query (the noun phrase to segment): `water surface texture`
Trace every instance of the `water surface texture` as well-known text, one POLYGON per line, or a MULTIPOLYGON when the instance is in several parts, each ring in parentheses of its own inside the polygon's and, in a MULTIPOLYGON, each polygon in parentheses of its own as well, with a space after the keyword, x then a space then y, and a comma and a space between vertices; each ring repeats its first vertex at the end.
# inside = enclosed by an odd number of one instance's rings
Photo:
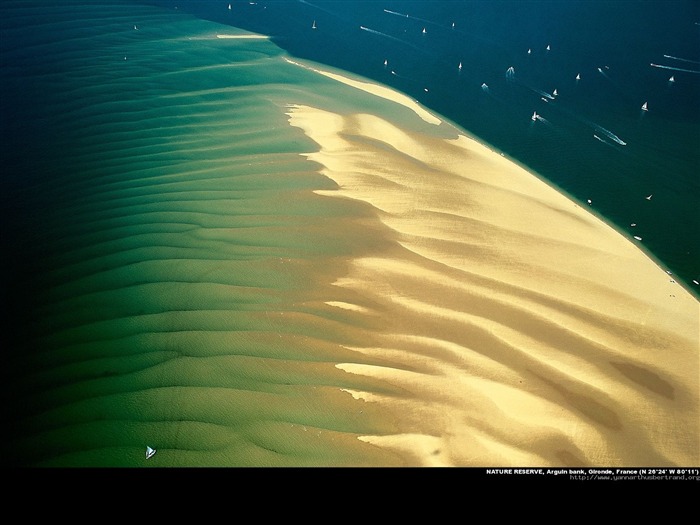
POLYGON ((22 466, 127 466, 698 465, 698 259, 698 90, 697 3, 643 3, 628 17, 615 16, 625 4, 433 2, 230 2, 181 2, 8 0, 0 4, 0 86, 3 270, 3 464, 22 466))

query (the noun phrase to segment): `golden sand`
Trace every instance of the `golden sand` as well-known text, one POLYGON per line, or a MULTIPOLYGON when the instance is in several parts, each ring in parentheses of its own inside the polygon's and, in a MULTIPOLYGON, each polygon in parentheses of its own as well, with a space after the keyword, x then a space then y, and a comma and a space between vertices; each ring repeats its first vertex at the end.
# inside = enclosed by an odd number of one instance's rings
MULTIPOLYGON (((408 464, 481 466, 552 465, 700 465, 699 302, 626 237, 530 173, 455 129, 456 140, 407 130, 371 114, 341 114, 308 105, 288 106, 289 121, 319 145, 319 150, 307 154, 340 188, 321 194, 363 201, 374 207, 383 224, 392 230, 396 247, 380 254, 352 259, 347 275, 334 282, 335 288, 363 301, 327 301, 326 306, 381 319, 380 343, 350 348, 369 359, 336 364, 344 372, 385 381, 405 394, 350 391, 359 402, 380 406, 400 430, 396 434, 360 436, 360 440, 409 458, 408 464)), ((441 123, 404 96, 389 89, 316 70, 351 86, 411 108, 428 123, 441 123)))
POLYGON ((269 36, 257 34, 236 34, 232 35, 228 34, 217 34, 216 37, 220 39, 269 39, 269 36))

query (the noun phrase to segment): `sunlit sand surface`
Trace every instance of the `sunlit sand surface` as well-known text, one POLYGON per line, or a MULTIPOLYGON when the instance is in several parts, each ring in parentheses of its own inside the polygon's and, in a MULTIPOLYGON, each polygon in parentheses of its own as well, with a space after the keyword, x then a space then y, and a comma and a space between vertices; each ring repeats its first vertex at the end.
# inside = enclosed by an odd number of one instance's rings
MULTIPOLYGON (((125 6, 72 7, 59 25, 61 34, 80 34, 89 23, 93 45, 67 49, 39 36, 26 3, 15 2, 10 13, 24 25, 9 37, 25 38, 42 64, 62 63, 62 77, 25 68, 11 71, 27 86, 49 87, 29 115, 52 133, 32 144, 22 166, 28 184, 15 197, 30 213, 36 270, 31 279, 37 305, 25 345, 8 351, 6 416, 13 430, 4 461, 41 466, 442 466, 700 465, 698 302, 624 236, 529 173, 399 93, 323 66, 290 59, 264 38, 239 38, 234 47, 220 38, 189 39, 190 35, 230 35, 230 28, 149 7, 130 8, 124 24, 125 6), (147 445, 158 451, 148 460, 147 445)), ((6 54, 24 56, 20 45, 6 54)))
POLYGON ((633 244, 597 218, 523 170, 464 135, 450 140, 410 133, 385 120, 366 114, 339 114, 307 106, 290 108, 290 122, 303 129, 321 148, 309 155, 340 188, 323 194, 362 200, 377 209, 380 220, 394 232, 397 246, 382 256, 361 257, 351 263, 349 273, 334 284, 381 305, 374 311, 386 324, 381 346, 353 348, 361 353, 391 362, 387 367, 344 362, 336 366, 350 373, 379 378, 406 389, 408 396, 365 396, 366 400, 405 414, 406 432, 395 436, 364 436, 360 439, 403 453, 412 453, 419 464, 491 465, 549 464, 697 464, 698 458, 698 303, 633 244))
POLYGON ((227 34, 217 34, 216 37, 220 39, 261 39, 265 40, 270 38, 268 36, 255 34, 237 34, 233 35, 227 34))

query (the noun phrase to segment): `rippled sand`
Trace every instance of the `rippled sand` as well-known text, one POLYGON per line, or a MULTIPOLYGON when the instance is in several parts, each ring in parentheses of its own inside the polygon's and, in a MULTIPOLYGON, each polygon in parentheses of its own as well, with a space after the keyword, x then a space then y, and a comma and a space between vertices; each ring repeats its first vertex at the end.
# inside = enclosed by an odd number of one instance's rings
MULTIPOLYGON (((698 302, 622 235, 527 172, 396 92, 318 65, 291 60, 266 39, 216 37, 234 31, 183 15, 141 6, 137 9, 73 7, 50 30, 77 37, 89 21, 91 46, 61 47, 33 30, 34 9, 15 1, 4 13, 17 19, 17 34, 42 64, 62 63, 61 78, 41 69, 5 69, 13 78, 52 88, 29 116, 52 130, 13 171, 27 173, 31 183, 15 196, 32 215, 34 253, 42 254, 31 280, 37 303, 26 344, 9 351, 5 406, 12 431, 4 460, 10 463, 53 466, 391 466, 700 465, 698 302), (158 451, 147 461, 146 445, 158 451)), ((5 52, 14 59, 26 53, 19 45, 5 52)))
POLYGON ((306 105, 290 108, 290 123, 303 129, 321 148, 307 157, 325 166, 322 172, 338 183, 340 190, 321 193, 370 202, 397 241, 392 251, 353 259, 348 274, 334 283, 377 305, 366 313, 383 319, 380 345, 353 347, 364 355, 388 360, 384 366, 354 362, 337 364, 341 370, 401 385, 407 395, 399 396, 353 391, 357 398, 405 415, 400 434, 360 436, 362 440, 405 454, 419 465, 586 465, 695 464, 698 460, 698 303, 628 240, 577 205, 520 168, 463 135, 453 139, 432 138, 429 134, 409 133, 387 120, 363 113, 341 115, 306 105))

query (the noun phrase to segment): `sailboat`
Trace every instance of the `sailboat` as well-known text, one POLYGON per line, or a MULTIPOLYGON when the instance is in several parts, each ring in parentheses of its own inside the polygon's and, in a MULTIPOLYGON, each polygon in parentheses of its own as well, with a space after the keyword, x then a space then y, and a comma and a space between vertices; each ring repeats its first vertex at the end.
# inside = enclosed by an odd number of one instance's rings
POLYGON ((461 72, 462 68, 462 62, 460 62, 458 66, 458 68, 461 72))
POLYGON ((388 64, 388 61, 389 60, 385 59, 384 64, 385 68, 388 64))
POLYGON ((553 92, 553 96, 557 96, 558 94, 558 92, 556 88, 555 88, 553 92))
POLYGON ((546 50, 549 51, 550 51, 550 45, 547 45, 546 50))
POLYGON ((527 54, 530 55, 531 53, 531 49, 528 49, 527 54))
POLYGON ((146 449, 146 453, 145 455, 146 459, 150 459, 156 452, 157 451, 149 446, 147 446, 146 449))
POLYGON ((675 82, 675 80, 674 76, 672 76, 669 78, 669 82, 675 82))
POLYGON ((539 115, 535 112, 533 112, 532 118, 531 116, 532 121, 536 121, 539 117, 539 115))
POLYGON ((426 34, 426 28, 423 28, 422 33, 425 34, 426 34))
POLYGON ((577 81, 581 79, 581 78, 580 74, 577 74, 576 79, 577 81))
POLYGON ((232 8, 231 4, 229 2, 228 6, 228 10, 231 10, 232 8))
POLYGON ((645 102, 641 107, 642 110, 644 111, 648 111, 648 109, 647 102, 645 102))
POLYGON ((317 28, 316 25, 316 21, 314 20, 312 25, 312 29, 316 29, 317 28))

